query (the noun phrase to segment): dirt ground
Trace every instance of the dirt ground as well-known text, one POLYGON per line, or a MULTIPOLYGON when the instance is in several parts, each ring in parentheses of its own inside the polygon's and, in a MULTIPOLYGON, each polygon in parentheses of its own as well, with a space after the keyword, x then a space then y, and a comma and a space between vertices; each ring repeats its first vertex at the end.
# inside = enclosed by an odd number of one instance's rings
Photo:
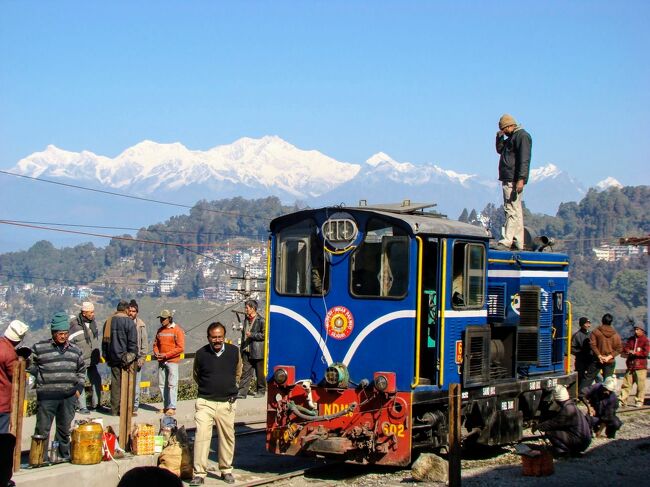
MULTIPOLYGON (((554 474, 547 477, 526 477, 522 475, 521 459, 514 451, 514 446, 495 450, 478 458, 465 458, 462 462, 462 487, 505 486, 548 487, 554 485, 589 486, 604 484, 611 485, 646 485, 650 476, 650 413, 646 410, 620 415, 625 424, 618 433, 616 439, 594 438, 589 448, 582 457, 554 460, 554 474)), ((353 479, 338 481, 346 485, 358 487, 407 485, 412 484, 442 486, 446 483, 420 483, 412 479, 410 470, 385 471, 369 472, 353 479)))

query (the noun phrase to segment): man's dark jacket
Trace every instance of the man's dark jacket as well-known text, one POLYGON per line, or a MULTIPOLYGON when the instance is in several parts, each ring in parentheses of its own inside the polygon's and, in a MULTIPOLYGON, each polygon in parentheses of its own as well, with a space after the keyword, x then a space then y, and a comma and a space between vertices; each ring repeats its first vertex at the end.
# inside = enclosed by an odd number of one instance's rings
POLYGON ((589 445, 591 441, 591 428, 586 417, 575 404, 572 399, 560 403, 560 410, 556 416, 538 425, 538 429, 544 432, 563 431, 567 433, 571 440, 571 448, 577 451, 584 451, 589 445))
POLYGON ((133 353, 133 360, 137 359, 137 331, 134 321, 123 312, 116 312, 104 325, 104 337, 107 324, 110 320, 111 325, 110 330, 110 340, 102 340, 102 354, 109 366, 116 367, 124 365, 122 361, 124 353, 133 353))
POLYGON ((505 138, 501 136, 497 136, 496 141, 496 151, 500 154, 499 167, 499 180, 503 182, 515 182, 521 179, 527 184, 529 176, 529 168, 531 160, 532 139, 529 133, 522 128, 517 128, 510 137, 505 138))
POLYGON ((248 316, 245 320, 242 335, 241 348, 242 352, 248 352, 251 360, 260 360, 264 358, 264 343, 265 323, 264 319, 261 315, 257 314, 251 324, 248 320, 248 316), (246 331, 250 329, 251 335, 250 337, 246 337, 246 331))
POLYGON ((571 354, 575 356, 576 364, 577 368, 585 369, 593 360, 593 355, 589 339, 589 332, 580 329, 572 336, 571 347, 571 354))

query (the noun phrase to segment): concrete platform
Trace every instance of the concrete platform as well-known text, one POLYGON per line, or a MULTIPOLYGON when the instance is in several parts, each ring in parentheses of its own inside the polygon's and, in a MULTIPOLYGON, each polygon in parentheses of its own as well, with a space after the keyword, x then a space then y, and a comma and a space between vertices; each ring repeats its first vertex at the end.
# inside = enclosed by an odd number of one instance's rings
MULTIPOLYGON (((93 465, 75 465, 68 463, 35 468, 30 468, 26 465, 18 472, 14 474, 13 479, 19 487, 41 487, 45 485, 64 485, 110 487, 116 486, 121 476, 127 471, 138 466, 156 465, 158 455, 150 455, 136 456, 128 455, 121 459, 93 465)), ((263 421, 266 419, 266 398, 253 398, 252 396, 244 400, 238 400, 236 416, 236 423, 263 421)), ((134 424, 138 423, 153 424, 157 430, 162 414, 157 412, 161 404, 142 404, 138 412, 138 416, 133 419, 134 424)), ((176 418, 179 426, 194 427, 195 423, 193 418, 195 401, 178 401, 176 418)), ((31 436, 34 432, 35 422, 35 416, 25 418, 23 425, 22 450, 29 450, 31 443, 31 436)), ((119 417, 102 414, 81 415, 77 414, 74 420, 94 418, 101 418, 105 426, 110 425, 118 432, 119 422, 119 417)), ((54 424, 51 433, 51 438, 54 437, 54 424)), ((258 441, 263 442, 262 437, 258 441)))
MULTIPOLYGON (((239 422, 262 420, 266 420, 266 398, 256 398, 250 396, 244 400, 238 400, 236 418, 239 422)), ((138 412, 138 416, 133 418, 133 424, 141 423, 146 424, 153 424, 157 429, 162 414, 157 412, 163 405, 157 402, 150 404, 141 404, 138 412)), ((177 419, 178 426, 194 427, 194 414, 195 400, 178 401, 175 418, 177 419)), ((34 433, 36 420, 36 416, 24 417, 21 444, 22 451, 29 450, 31 444, 31 437, 34 433)), ((102 419, 104 426, 111 426, 119 436, 119 417, 93 412, 89 415, 76 414, 75 420, 87 420, 91 418, 97 418, 102 419)), ((50 440, 54 437, 55 428, 53 423, 50 440)))

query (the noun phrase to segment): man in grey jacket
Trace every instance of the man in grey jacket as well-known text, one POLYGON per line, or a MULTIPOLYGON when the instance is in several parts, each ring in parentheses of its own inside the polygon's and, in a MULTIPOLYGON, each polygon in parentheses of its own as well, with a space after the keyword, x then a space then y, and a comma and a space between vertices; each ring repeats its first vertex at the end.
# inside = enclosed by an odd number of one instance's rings
MULTIPOLYGON (((93 302, 83 302, 80 313, 70 320, 70 328, 68 340, 79 348, 82 352, 84 361, 86 368, 86 374, 91 386, 91 409, 95 409, 101 405, 102 378, 96 366, 100 363, 100 343, 99 334, 95 319, 95 312, 93 302)), ((86 394, 84 389, 79 397, 78 406, 80 414, 90 414, 87 404, 86 394)))
POLYGON ((132 299, 129 304, 127 314, 134 322, 136 326, 137 336, 137 369, 135 385, 134 408, 134 415, 136 415, 139 407, 140 397, 140 385, 142 373, 142 368, 146 360, 146 357, 149 351, 148 337, 146 325, 143 320, 138 317, 139 307, 135 299, 132 299))
POLYGON ((499 179, 502 184, 503 201, 506 220, 502 238, 498 243, 498 249, 508 249, 523 250, 524 242, 523 208, 522 203, 524 186, 528 181, 531 158, 532 140, 531 135, 521 127, 511 115, 505 114, 499 119, 499 130, 496 136, 496 152, 500 154, 499 165, 499 179))
POLYGON ((245 302, 245 317, 242 332, 240 348, 243 366, 243 371, 239 386, 239 392, 238 397, 241 399, 246 398, 249 390, 250 383, 255 372, 257 381, 255 397, 263 397, 266 392, 266 379, 264 375, 264 346, 265 324, 264 318, 257 313, 258 305, 257 301, 251 299, 245 302))

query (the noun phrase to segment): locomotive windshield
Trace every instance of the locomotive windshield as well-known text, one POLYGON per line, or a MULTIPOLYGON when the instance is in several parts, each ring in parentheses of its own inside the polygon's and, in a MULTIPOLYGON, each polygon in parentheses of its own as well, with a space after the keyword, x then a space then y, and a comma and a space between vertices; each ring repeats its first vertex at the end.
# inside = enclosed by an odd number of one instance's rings
POLYGON ((351 292, 354 296, 365 297, 390 297, 397 298, 406 296, 408 285, 409 238, 404 230, 382 219, 373 218, 368 221, 363 242, 353 254, 351 264, 351 292))
POLYGON ((329 288, 329 263, 323 247, 322 241, 317 234, 318 228, 314 220, 305 220, 281 230, 278 234, 275 273, 276 291, 281 294, 305 296, 326 294, 329 288))

